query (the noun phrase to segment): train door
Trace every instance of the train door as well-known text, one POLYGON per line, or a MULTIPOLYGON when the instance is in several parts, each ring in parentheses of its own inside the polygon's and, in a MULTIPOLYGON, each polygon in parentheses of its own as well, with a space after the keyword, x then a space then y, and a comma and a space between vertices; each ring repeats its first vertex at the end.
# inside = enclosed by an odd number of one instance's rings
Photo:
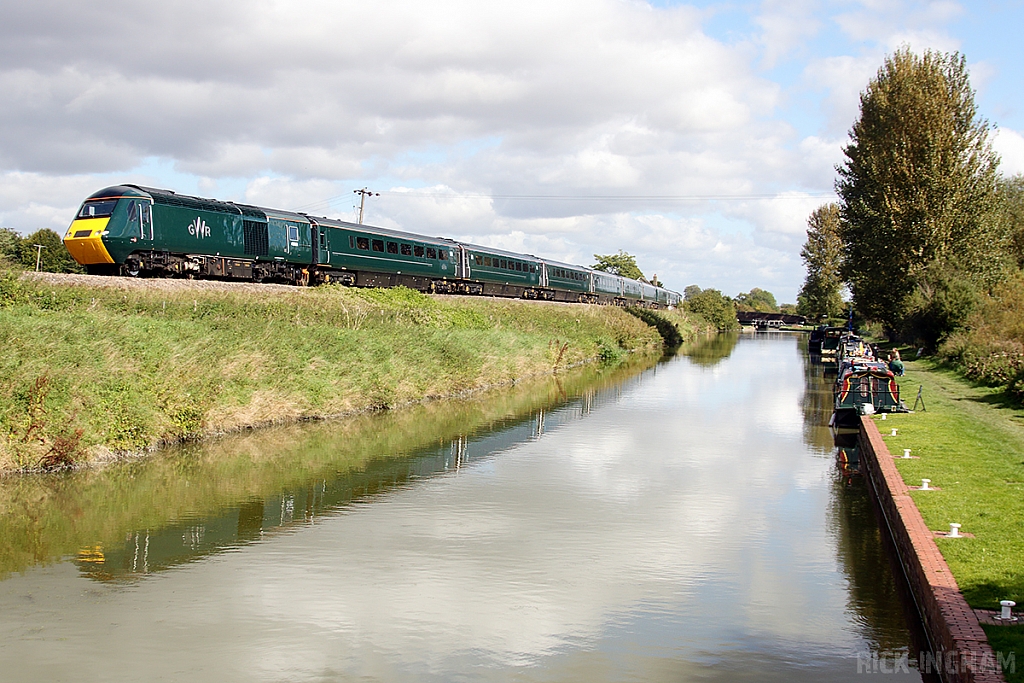
POLYGON ((139 210, 140 212, 140 234, 142 238, 151 242, 154 238, 152 216, 152 205, 146 201, 141 201, 139 210))
POLYGON ((540 263, 540 287, 548 287, 548 280, 547 263, 540 263))
POLYGON ((127 211, 127 226, 128 232, 140 246, 146 248, 151 247, 153 238, 151 208, 148 202, 133 199, 129 203, 127 211))
POLYGON ((330 264, 330 251, 328 241, 327 228, 312 223, 311 228, 313 238, 317 246, 317 264, 330 264))
POLYGON ((464 279, 469 279, 471 275, 470 256, 466 249, 462 245, 458 245, 458 269, 455 276, 464 279))

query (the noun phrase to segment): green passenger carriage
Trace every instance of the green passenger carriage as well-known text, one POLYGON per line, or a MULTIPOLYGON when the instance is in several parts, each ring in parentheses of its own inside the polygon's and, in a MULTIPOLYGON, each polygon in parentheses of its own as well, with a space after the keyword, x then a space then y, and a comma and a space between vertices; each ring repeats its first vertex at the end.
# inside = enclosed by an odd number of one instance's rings
POLYGON ((250 205, 180 195, 172 191, 127 184, 105 188, 86 199, 63 239, 70 254, 91 273, 222 278, 310 285, 328 282, 367 287, 407 286, 422 291, 655 307, 678 305, 681 295, 663 288, 579 266, 451 240, 250 205))

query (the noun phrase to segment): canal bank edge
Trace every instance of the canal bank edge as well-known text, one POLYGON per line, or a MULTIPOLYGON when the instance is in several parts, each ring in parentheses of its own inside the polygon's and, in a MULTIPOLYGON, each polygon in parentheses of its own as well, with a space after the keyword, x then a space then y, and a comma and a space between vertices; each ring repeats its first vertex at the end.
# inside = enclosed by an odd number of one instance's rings
POLYGON ((1005 679, 997 663, 996 657, 976 616, 961 593, 954 577, 934 540, 934 535, 928 527, 913 500, 874 421, 861 415, 859 433, 861 461, 884 518, 915 601, 936 662, 941 662, 943 680, 959 683, 1005 683, 1005 679))

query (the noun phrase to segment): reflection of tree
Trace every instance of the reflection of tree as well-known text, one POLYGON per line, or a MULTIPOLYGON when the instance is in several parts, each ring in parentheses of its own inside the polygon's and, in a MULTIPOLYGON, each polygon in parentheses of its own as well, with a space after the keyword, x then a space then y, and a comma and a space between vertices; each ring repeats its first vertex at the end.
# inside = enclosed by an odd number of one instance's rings
POLYGON ((730 356, 737 343, 739 336, 739 332, 725 332, 711 337, 699 339, 681 347, 678 353, 687 356, 696 364, 701 366, 710 367, 715 365, 724 359, 730 356))
MULTIPOLYGON (((824 377, 824 367, 821 362, 822 356, 802 353, 805 388, 803 401, 804 423, 804 441, 807 445, 827 451, 832 448, 831 433, 828 424, 833 410, 832 379, 824 377)), ((802 352, 806 351, 806 338, 798 345, 802 352)))
POLYGON ((881 531, 865 481, 861 476, 849 482, 837 472, 833 479, 829 525, 836 537, 836 547, 840 568, 849 580, 849 594, 847 608, 859 617, 855 622, 861 624, 861 635, 877 651, 905 651, 909 648, 913 660, 919 650, 925 649, 914 609, 902 579, 902 574, 891 555, 887 539, 881 531), (913 641, 907 644, 906 637, 909 625, 913 641), (897 603, 903 606, 902 610, 892 609, 897 603))

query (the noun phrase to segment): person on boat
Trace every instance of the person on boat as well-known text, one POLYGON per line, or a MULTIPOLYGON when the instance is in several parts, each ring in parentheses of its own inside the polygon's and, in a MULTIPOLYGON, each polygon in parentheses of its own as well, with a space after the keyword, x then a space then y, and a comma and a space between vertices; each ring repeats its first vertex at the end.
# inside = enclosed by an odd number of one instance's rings
POLYGON ((904 372, 904 365, 902 361, 898 350, 894 350, 889 365, 889 369, 897 376, 903 376, 904 372))

